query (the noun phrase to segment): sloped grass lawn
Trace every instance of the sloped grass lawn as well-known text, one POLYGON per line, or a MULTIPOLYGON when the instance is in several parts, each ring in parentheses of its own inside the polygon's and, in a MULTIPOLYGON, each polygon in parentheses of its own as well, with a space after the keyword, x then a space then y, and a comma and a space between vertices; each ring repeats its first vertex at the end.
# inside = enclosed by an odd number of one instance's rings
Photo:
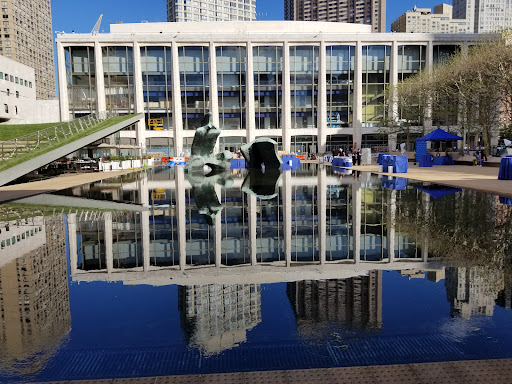
MULTIPOLYGON (((60 141, 52 143, 52 145, 33 150, 29 153, 24 153, 3 162, 0 161, 0 172, 22 163, 33 158, 54 150, 68 144, 97 132, 114 125, 122 122, 137 115, 138 114, 130 114, 132 115, 117 116, 106 120, 81 132, 75 134, 64 139, 60 139, 60 141)), ((56 126, 53 124, 49 126, 56 126)))
POLYGON ((0 141, 5 141, 13 139, 35 132, 46 129, 51 127, 58 126, 65 123, 56 122, 52 123, 32 124, 8 125, 0 124, 0 141))

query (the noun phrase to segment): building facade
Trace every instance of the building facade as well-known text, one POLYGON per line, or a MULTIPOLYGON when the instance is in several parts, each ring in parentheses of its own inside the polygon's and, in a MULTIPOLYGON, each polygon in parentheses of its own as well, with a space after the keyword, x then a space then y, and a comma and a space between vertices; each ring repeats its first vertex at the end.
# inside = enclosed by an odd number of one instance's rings
POLYGON ((453 19, 466 19, 468 24, 467 33, 484 33, 501 31, 512 27, 512 0, 453 0, 453 19))
POLYGON ((199 1, 183 0, 167 0, 167 21, 170 22, 229 21, 256 21, 256 0, 234 0, 228 1, 224 0, 203 0, 199 1))
POLYGON ((10 124, 53 122, 60 121, 58 100, 37 100, 36 95, 36 89, 35 70, 29 66, 21 64, 4 56, 0 56, 0 122, 6 122, 10 124))
POLYGON ((246 333, 261 322, 261 284, 205 284, 207 285, 178 286, 178 308, 181 315, 182 327, 185 331, 189 346, 200 350, 203 355, 209 356, 216 355, 241 343, 246 341, 246 333))
POLYGON ((291 282, 287 282, 287 295, 289 299, 297 320, 298 329, 306 338, 317 339, 326 328, 335 325, 340 325, 347 329, 354 330, 380 330, 382 323, 382 271, 374 270, 368 272, 367 276, 360 276, 344 279, 320 280, 310 280, 291 282))
POLYGON ((135 130, 120 133, 123 144, 136 144, 144 151, 169 148, 170 155, 189 152, 196 129, 205 113, 212 112, 214 121, 222 130, 219 140, 220 149, 238 148, 260 136, 271 137, 278 142, 279 149, 284 151, 321 153, 340 146, 348 147, 395 148, 394 138, 384 139, 380 129, 383 121, 396 109, 387 99, 385 90, 466 45, 476 41, 477 35, 371 33, 371 26, 335 23, 280 22, 224 23, 221 31, 214 23, 156 23, 112 25, 110 34, 60 34, 57 39, 61 117, 64 121, 96 111, 113 110, 121 114, 146 113, 146 119, 137 125, 135 130), (160 126, 153 130, 152 119, 158 119, 160 126))
POLYGON ((9 222, 11 229, 2 231, 0 254, 2 261, 0 272, 0 369, 7 370, 23 374, 36 374, 41 367, 45 365, 65 336, 71 330, 71 320, 67 271, 65 226, 64 217, 38 217, 9 222), (23 364, 22 361, 30 361, 30 364, 23 364))
POLYGON ((453 7, 446 4, 441 4, 434 7, 434 12, 429 8, 415 8, 411 11, 407 11, 391 24, 391 32, 417 33, 448 33, 452 34, 459 33, 467 33, 468 27, 468 22, 464 19, 452 19, 453 7))
POLYGON ((35 87, 38 99, 54 99, 56 95, 56 90, 54 68, 53 35, 51 9, 51 0, 5 0, 1 2, 2 18, 2 34, 0 34, 0 54, 33 68, 35 72, 35 87))
POLYGON ((372 32, 386 32, 386 0, 376 0, 348 1, 339 0, 326 2, 315 0, 284 0, 284 16, 285 20, 302 21, 321 21, 351 23, 372 25, 372 32))

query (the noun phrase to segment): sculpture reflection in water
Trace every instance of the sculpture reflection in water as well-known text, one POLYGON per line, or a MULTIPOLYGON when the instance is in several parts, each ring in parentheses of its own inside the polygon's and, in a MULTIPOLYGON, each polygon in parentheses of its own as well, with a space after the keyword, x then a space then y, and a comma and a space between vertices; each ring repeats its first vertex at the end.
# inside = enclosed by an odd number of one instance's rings
POLYGON ((205 219, 209 225, 213 225, 215 217, 223 208, 223 207, 219 200, 215 187, 217 185, 227 188, 230 188, 233 182, 232 176, 228 171, 221 172, 212 171, 208 175, 194 174, 187 173, 187 178, 192 187, 192 192, 199 212, 205 219))

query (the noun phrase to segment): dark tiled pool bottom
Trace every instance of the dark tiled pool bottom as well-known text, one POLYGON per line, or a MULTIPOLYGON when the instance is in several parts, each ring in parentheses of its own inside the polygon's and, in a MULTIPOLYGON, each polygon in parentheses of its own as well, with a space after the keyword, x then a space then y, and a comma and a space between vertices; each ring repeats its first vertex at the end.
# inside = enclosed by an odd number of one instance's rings
POLYGON ((374 366, 298 370, 231 373, 200 375, 186 375, 155 377, 97 380, 52 382, 50 383, 84 384, 92 383, 105 384, 124 384, 128 383, 147 384, 197 384, 201 383, 224 384, 307 384, 311 383, 336 384, 366 384, 374 383, 385 384, 392 383, 413 384, 442 383, 447 384, 454 383, 479 384, 483 383, 492 384, 508 384, 512 382, 512 359, 498 359, 494 360, 482 360, 447 362, 374 366))

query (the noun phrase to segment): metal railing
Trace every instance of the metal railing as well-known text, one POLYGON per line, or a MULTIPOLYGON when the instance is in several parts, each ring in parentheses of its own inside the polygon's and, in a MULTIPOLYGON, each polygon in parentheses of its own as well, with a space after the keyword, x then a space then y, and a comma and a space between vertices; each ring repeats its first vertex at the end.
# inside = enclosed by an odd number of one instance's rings
POLYGON ((91 114, 71 121, 59 123, 52 127, 41 130, 9 140, 0 142, 0 153, 1 161, 4 162, 16 157, 21 154, 29 153, 35 150, 51 146, 70 137, 85 131, 101 122, 118 115, 118 112, 107 111, 91 114))

